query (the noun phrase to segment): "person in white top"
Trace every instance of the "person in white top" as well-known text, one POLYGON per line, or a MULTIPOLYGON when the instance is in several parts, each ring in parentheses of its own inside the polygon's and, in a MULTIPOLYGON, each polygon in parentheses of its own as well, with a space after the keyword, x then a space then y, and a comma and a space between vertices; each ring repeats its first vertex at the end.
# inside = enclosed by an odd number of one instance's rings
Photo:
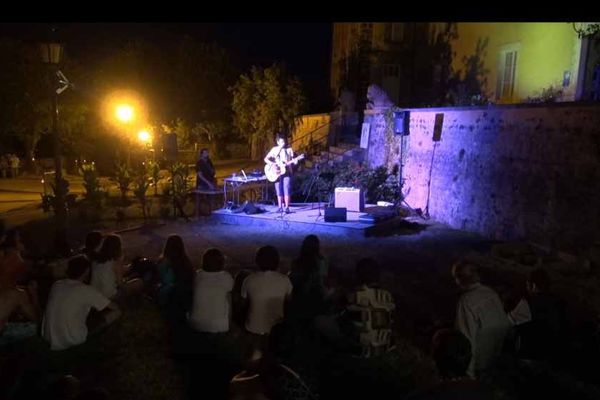
POLYGON ((241 295, 243 299, 247 299, 249 303, 248 313, 245 326, 249 332, 260 335, 268 334, 274 325, 283 320, 285 303, 291 299, 292 289, 292 285, 290 279, 285 275, 277 271, 279 263, 279 255, 276 249, 272 246, 264 246, 257 250, 255 260, 260 270, 251 274, 244 280, 241 290, 241 295))
POLYGON ((224 271, 225 259, 220 250, 213 248, 208 250, 203 254, 202 263, 202 269, 197 270, 194 280, 194 291, 192 309, 189 318, 190 326, 195 330, 200 332, 219 333, 228 332, 230 327, 231 307, 231 292, 234 282, 232 277, 228 272, 224 271))
MULTIPOLYGON (((287 166, 284 174, 279 177, 275 183, 276 194, 278 199, 279 212, 285 211, 286 213, 290 213, 291 194, 292 182, 292 174, 291 165, 287 166)), ((277 145, 270 150, 264 159, 265 164, 280 164, 290 162, 294 157, 294 153, 291 147, 287 146, 285 137, 281 133, 277 135, 276 140, 277 145)))
POLYGON ((92 307, 99 311, 106 310, 103 316, 104 322, 102 326, 108 325, 120 317, 121 313, 117 305, 92 287, 83 283, 89 274, 90 263, 85 256, 77 256, 69 261, 67 272, 67 279, 60 280, 54 283, 50 291, 42 325, 42 337, 50 343, 51 350, 63 350, 84 343, 88 335, 88 328, 85 322, 92 307))
POLYGON ((460 331, 470 340, 473 351, 473 355, 467 373, 472 377, 476 377, 493 363, 500 353, 510 325, 501 300, 495 291, 479 282, 479 275, 476 266, 460 260, 452 266, 452 273, 456 282, 463 292, 458 302, 455 322, 456 328, 460 331))
POLYGON ((126 281, 124 278, 124 270, 121 238, 117 235, 108 235, 104 240, 98 255, 92 264, 91 280, 90 284, 104 295, 110 299, 114 299, 124 294, 129 294, 143 291, 143 283, 141 279, 135 279, 126 281))

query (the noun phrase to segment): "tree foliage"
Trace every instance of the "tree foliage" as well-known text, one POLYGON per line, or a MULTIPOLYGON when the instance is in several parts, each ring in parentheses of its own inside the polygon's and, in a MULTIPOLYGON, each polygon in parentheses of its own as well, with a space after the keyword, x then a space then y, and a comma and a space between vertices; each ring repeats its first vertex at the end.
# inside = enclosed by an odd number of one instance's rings
POLYGON ((233 99, 234 125, 239 131, 250 143, 252 158, 257 159, 264 151, 266 146, 269 146, 273 136, 276 132, 281 131, 288 133, 292 131, 296 122, 296 118, 304 113, 307 108, 307 101, 301 84, 298 78, 290 75, 282 64, 277 63, 267 68, 253 67, 249 74, 242 75, 232 89, 233 99))

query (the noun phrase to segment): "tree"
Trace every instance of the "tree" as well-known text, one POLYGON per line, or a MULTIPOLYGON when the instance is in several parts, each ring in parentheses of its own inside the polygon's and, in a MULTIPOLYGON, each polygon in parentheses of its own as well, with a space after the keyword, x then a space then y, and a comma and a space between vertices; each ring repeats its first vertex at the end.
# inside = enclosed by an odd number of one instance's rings
POLYGON ((295 126, 296 118, 304 113, 307 108, 307 101, 300 82, 298 78, 289 75, 285 67, 277 63, 268 68, 252 67, 250 74, 241 76, 236 84, 232 89, 233 99, 234 124, 243 137, 247 139, 251 147, 251 157, 256 160, 264 153, 265 147, 270 144, 273 134, 279 131, 290 133, 295 126))
MULTIPOLYGON (((9 136, 17 139, 25 153, 25 161, 29 163, 34 158, 37 146, 44 132, 51 132, 52 123, 51 84, 51 77, 47 67, 40 61, 38 47, 24 44, 15 40, 4 39, 0 41, 0 51, 4 56, 0 62, 0 79, 3 83, 3 89, 0 93, 0 135, 6 140, 9 136)), ((61 138, 65 144, 73 144, 81 139, 86 120, 87 108, 73 92, 69 90, 61 95, 59 102, 59 129, 61 133, 61 138)), ((71 71, 83 71, 76 63, 66 57, 64 65, 68 76, 72 78, 71 71)))
POLYGON ((51 119, 49 98, 50 94, 50 87, 44 67, 34 49, 14 40, 2 39, 0 43, 0 51, 3 55, 0 65, 0 79, 3 83, 3 87, 0 93, 0 134, 5 141, 12 137, 17 139, 25 150, 26 160, 29 161, 33 157, 34 151, 44 129, 49 127, 51 119))

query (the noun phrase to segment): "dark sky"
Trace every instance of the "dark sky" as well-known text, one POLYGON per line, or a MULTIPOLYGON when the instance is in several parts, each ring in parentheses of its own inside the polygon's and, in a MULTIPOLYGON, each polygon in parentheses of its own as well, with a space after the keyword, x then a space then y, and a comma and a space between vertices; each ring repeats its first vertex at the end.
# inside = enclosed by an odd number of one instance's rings
MULTIPOLYGON (((305 85, 311 104, 311 112, 325 112, 330 110, 331 102, 328 89, 329 83, 329 68, 331 49, 332 23, 148 23, 58 23, 67 51, 76 57, 92 57, 101 49, 122 44, 125 40, 137 38, 151 40, 161 46, 169 46, 185 33, 204 41, 214 41, 230 51, 234 59, 244 72, 254 65, 268 66, 276 61, 285 62, 291 72, 299 77, 305 85)), ((49 29, 50 24, 12 24, 0 24, 0 35, 16 36, 28 40, 39 40, 49 29)))

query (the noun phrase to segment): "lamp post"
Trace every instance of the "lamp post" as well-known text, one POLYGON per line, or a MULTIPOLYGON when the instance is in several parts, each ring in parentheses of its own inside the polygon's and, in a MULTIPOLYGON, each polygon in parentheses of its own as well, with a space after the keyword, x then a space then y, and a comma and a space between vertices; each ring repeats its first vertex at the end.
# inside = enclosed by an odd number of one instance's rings
POLYGON ((42 43, 40 46, 42 61, 49 66, 51 81, 51 91, 52 107, 51 111, 52 117, 53 146, 54 154, 55 178, 55 203, 54 205, 56 214, 60 217, 64 216, 66 212, 65 201, 65 194, 63 188, 62 165, 60 139, 58 127, 58 94, 64 90, 59 87, 59 81, 60 77, 59 64, 61 60, 63 45, 60 43, 42 43))

